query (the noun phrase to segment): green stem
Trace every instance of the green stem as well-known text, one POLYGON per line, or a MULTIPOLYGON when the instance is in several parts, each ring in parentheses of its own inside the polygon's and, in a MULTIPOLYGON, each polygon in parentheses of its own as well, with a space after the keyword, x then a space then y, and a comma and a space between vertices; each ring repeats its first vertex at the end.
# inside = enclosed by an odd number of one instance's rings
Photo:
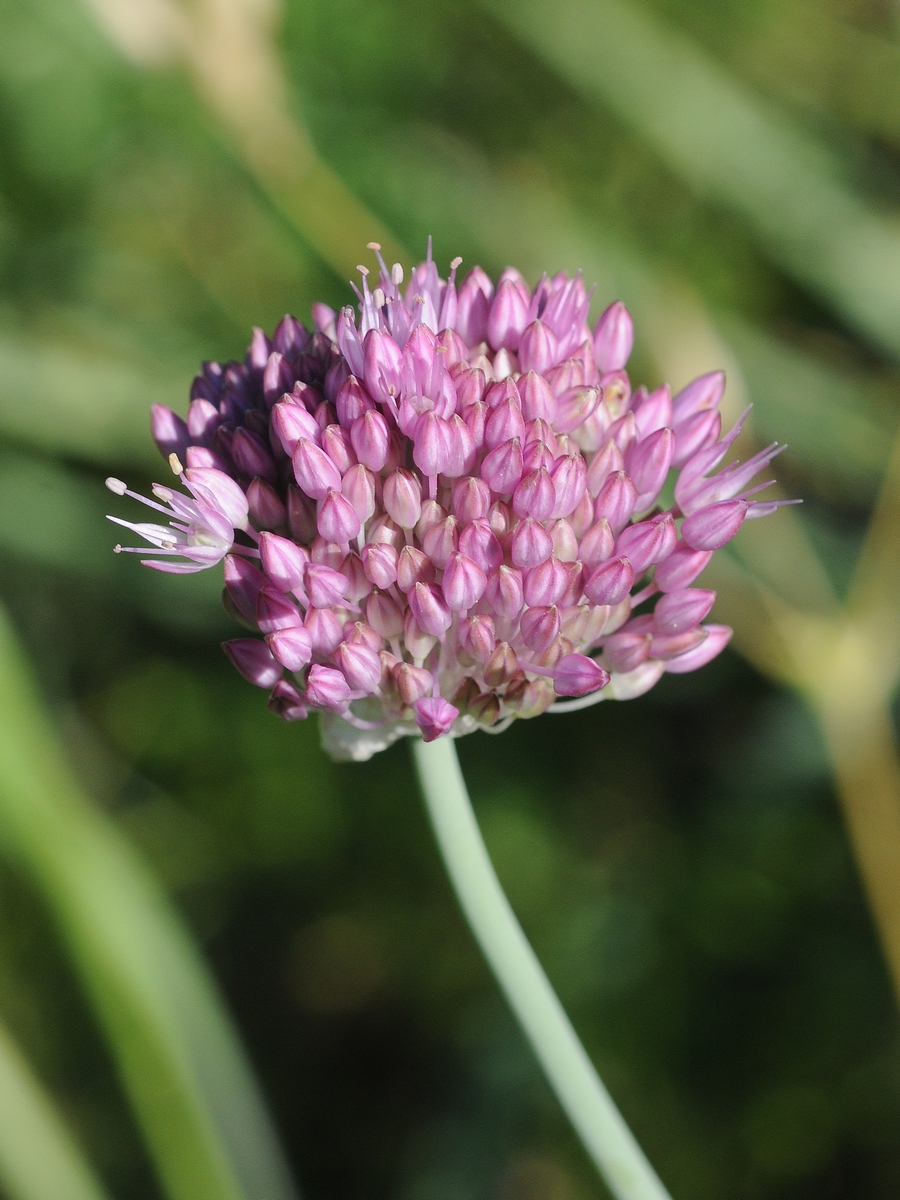
POLYGON ((589 1154, 616 1200, 669 1200, 669 1196, 621 1116, 590 1061, 510 907, 489 858, 473 812, 452 739, 444 737, 430 743, 415 741, 414 753, 428 811, 445 864, 466 917, 485 956, 535 1052, 556 1095, 589 1154))

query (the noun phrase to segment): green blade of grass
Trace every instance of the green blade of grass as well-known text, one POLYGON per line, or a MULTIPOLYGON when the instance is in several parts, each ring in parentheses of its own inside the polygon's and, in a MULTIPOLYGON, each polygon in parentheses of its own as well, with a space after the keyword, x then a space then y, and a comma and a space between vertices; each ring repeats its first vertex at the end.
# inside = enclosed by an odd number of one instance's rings
POLYGON ((107 1193, 85 1158, 53 1101, 36 1077, 27 1061, 5 1027, 0 1023, 0 1186, 9 1200, 106 1200, 107 1193))
POLYGON ((839 160, 817 139, 718 65, 687 37, 667 27, 639 7, 617 0, 569 0, 551 7, 540 0, 485 0, 487 8, 588 101, 605 103, 657 151, 672 170, 700 195, 731 208, 747 221, 779 264, 825 299, 861 331, 895 355, 900 352, 900 231, 857 196, 848 184, 839 160))
POLYGON ((249 1068, 212 983, 187 934, 147 869, 110 820, 95 809, 80 791, 43 710, 24 657, 8 620, 0 613, 0 847, 24 868, 52 913, 114 1055, 123 1082, 169 1200, 290 1200, 295 1195, 249 1068))

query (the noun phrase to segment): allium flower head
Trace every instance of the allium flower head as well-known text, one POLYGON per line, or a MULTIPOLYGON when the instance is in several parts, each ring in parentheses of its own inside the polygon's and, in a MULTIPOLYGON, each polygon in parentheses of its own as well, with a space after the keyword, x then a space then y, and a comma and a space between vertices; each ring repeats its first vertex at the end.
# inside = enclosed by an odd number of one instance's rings
MULTIPOLYGON (((625 368, 634 338, 630 314, 616 301, 589 327, 589 295, 580 276, 544 276, 532 290, 516 270, 506 269, 495 285, 478 266, 456 285, 457 259, 444 281, 429 253, 405 285, 401 266, 388 269, 374 245, 381 268, 376 287, 363 267, 358 310, 313 306, 314 332, 288 315, 270 338, 257 329, 243 363, 207 363, 194 381, 186 420, 157 405, 151 418, 155 440, 191 495, 157 485, 148 504, 168 518, 168 525, 122 522, 165 555, 146 564, 170 572, 195 572, 224 560, 226 607, 258 635, 227 642, 224 649, 243 676, 270 691, 270 707, 287 721, 322 712, 326 747, 337 757, 364 759, 406 733, 434 737, 505 728, 513 720, 646 693, 666 671, 681 674, 706 664, 728 644, 730 629, 705 622, 716 594, 693 585, 716 550, 732 538, 744 520, 770 513, 780 502, 757 502, 751 482, 781 449, 774 444, 744 463, 720 468, 741 426, 721 437, 722 372, 700 377, 672 398, 668 388, 632 390, 625 368)), ((118 480, 110 480, 112 491, 133 496, 118 480)))

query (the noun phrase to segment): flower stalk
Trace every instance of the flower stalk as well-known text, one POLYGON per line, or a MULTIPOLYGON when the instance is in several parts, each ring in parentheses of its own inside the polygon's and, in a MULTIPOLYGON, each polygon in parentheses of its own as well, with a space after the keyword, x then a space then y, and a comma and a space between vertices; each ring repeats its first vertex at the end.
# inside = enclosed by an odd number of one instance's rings
POLYGON ((616 1200, 669 1200, 669 1196, 622 1117, 588 1057, 521 928, 496 875, 475 819, 452 737, 428 742, 416 739, 413 752, 429 816, 455 892, 476 939, 538 1059, 551 1086, 585 1148, 616 1200))

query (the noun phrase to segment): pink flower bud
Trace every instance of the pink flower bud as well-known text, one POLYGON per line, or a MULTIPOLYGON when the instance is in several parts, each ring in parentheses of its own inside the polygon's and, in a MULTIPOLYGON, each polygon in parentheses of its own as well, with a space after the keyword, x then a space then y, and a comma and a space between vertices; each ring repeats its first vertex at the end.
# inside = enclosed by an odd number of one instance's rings
POLYGON ((341 624, 333 610, 327 607, 319 609, 311 607, 307 612, 304 623, 311 640, 314 653, 322 655, 331 655, 343 639, 343 632, 341 624))
POLYGON ((440 696, 426 697, 418 701, 415 706, 415 722, 422 732, 423 740, 427 742, 433 741, 449 732, 459 712, 454 706, 440 696))
POLYGON ((434 477, 443 473, 450 464, 453 454, 452 434, 448 422, 438 416, 433 412, 427 412, 420 417, 416 423, 413 447, 413 461, 426 477, 434 477))
POLYGON ((452 372, 457 396, 457 408, 459 412, 464 414, 471 405, 483 400, 486 384, 485 376, 482 370, 464 364, 456 371, 452 372))
POLYGON ((521 618, 520 630, 523 641, 533 651, 540 653, 548 648, 560 633, 561 623, 559 611, 556 605, 531 607, 526 609, 521 618))
POLYGON ((222 419, 219 409, 206 399, 199 398, 191 401, 188 409, 187 420, 187 431, 191 441, 210 445, 217 429, 221 423, 222 419))
POLYGON ((541 419, 552 424, 556 417, 558 402, 554 392, 542 374, 529 369, 518 381, 518 388, 521 399, 521 410, 525 422, 541 419))
POLYGON ((611 672, 626 674, 640 666, 649 656, 652 633, 639 631, 626 629, 605 639, 603 646, 603 659, 611 672))
POLYGON ((361 559, 367 579, 376 587, 385 590, 391 586, 397 578, 398 551, 392 546, 378 543, 365 545, 361 552, 361 559))
POLYGON ((592 659, 582 654, 573 653, 564 656, 557 664, 553 673, 553 686, 556 693, 561 696, 579 696, 594 692, 606 686, 610 678, 609 674, 592 659))
POLYGON ((696 551, 680 540, 670 555, 656 566, 654 574, 654 583, 663 592, 672 592, 689 586, 702 572, 712 558, 712 551, 696 551))
POLYGON ((485 424, 484 444, 491 450, 514 438, 523 439, 525 432, 525 423, 522 415, 518 398, 507 398, 490 411, 485 424))
POLYGON ((596 387, 578 385, 563 392, 559 397, 557 413, 554 422, 554 427, 558 432, 569 433, 578 429, 597 409, 601 400, 601 391, 596 387))
POLYGON ((619 535, 616 544, 616 555, 628 557, 637 578, 651 565, 661 561, 671 553, 677 543, 677 532, 674 521, 669 513, 658 517, 629 526, 619 535))
POLYGON ((475 267, 467 276, 458 291, 456 326, 457 330, 469 346, 475 346, 487 339, 487 325, 491 299, 494 293, 493 284, 481 268, 475 267))
POLYGON ((360 555, 352 550, 344 559, 340 566, 340 572, 346 582, 346 598, 353 604, 357 604, 372 592, 372 585, 365 573, 360 555))
POLYGON ((624 304, 620 301, 616 301, 607 308, 599 319, 595 328, 593 339, 594 355, 598 369, 602 372, 624 369, 632 350, 634 334, 631 316, 624 304))
POLYGON ((676 633, 667 633, 657 634, 653 636, 650 647, 650 657, 666 661, 673 659, 694 650, 707 639, 707 631, 702 628, 695 627, 676 633))
POLYGON ((536 320, 525 329, 520 339, 518 354, 519 361, 523 371, 533 371, 542 374, 554 366, 559 356, 559 341, 554 331, 540 320, 536 320))
POLYGON ((348 591, 348 581, 343 573, 324 564, 313 564, 306 569, 305 583, 310 603, 314 608, 322 609, 341 604, 345 601, 348 591))
POLYGON ((306 719, 308 715, 308 710, 301 693, 296 686, 285 680, 278 680, 269 696, 268 705, 269 710, 287 722, 306 719))
POLYGON ((614 441, 608 439, 594 456, 587 470, 587 487, 592 496, 597 497, 603 485, 611 475, 624 470, 624 459, 622 453, 614 441))
POLYGON ((670 591, 661 597, 654 610, 655 627, 663 634, 675 634, 694 627, 708 615, 716 599, 716 593, 710 590, 693 588, 687 588, 670 591))
POLYGON ((277 398, 291 390, 295 381, 295 373, 291 365, 280 352, 274 351, 269 357, 263 373, 262 386, 264 396, 270 408, 277 398))
POLYGON ((366 335, 364 341, 364 365, 363 374, 367 390, 376 402, 388 406, 399 393, 403 368, 403 357, 400 348, 390 335, 377 329, 372 329, 366 335))
POLYGON ((465 422, 458 414, 454 414, 448 421, 450 451, 448 460, 443 473, 447 479, 456 479, 467 474, 474 467, 477 451, 474 439, 465 422))
POLYGON ((521 572, 502 564, 498 569, 489 573, 485 596, 488 602, 497 615, 513 620, 521 610, 524 602, 523 586, 521 572))
POLYGON ((518 524, 512 536, 511 547, 511 559, 515 566, 524 568, 535 567, 550 557, 552 550, 552 538, 539 522, 532 518, 526 518, 518 524))
POLYGON ((403 703, 410 707, 414 706, 418 700, 431 694, 434 682, 431 673, 423 668, 413 666, 404 662, 396 664, 393 670, 394 680, 403 703))
POLYGON ((327 495, 319 510, 317 525, 319 533, 326 541, 345 546, 360 533, 360 521, 350 501, 337 490, 328 490, 327 495))
POLYGON ((688 418, 675 429, 676 447, 673 464, 677 469, 683 467, 695 454, 715 444, 721 432, 721 415, 717 410, 712 409, 699 412, 688 418))
POLYGON ((621 557, 607 561, 598 566, 589 577, 584 588, 585 593, 589 600, 599 605, 616 605, 625 599, 634 583, 634 571, 631 564, 627 558, 621 557))
POLYGON ((341 311, 336 322, 336 335, 338 344, 347 363, 354 375, 362 376, 364 367, 364 359, 362 343, 355 322, 355 315, 353 309, 345 306, 341 311))
POLYGON ((483 673, 486 685, 491 688, 501 687, 513 677, 518 667, 518 658, 515 652, 507 642, 501 641, 496 646, 494 651, 485 666, 483 673))
POLYGON ((352 446, 358 461, 376 473, 382 470, 387 460, 389 448, 389 431, 387 423, 381 413, 371 409, 355 419, 350 427, 350 435, 352 446))
POLYGON ((242 676, 257 687, 270 688, 281 678, 283 669, 264 642, 257 639, 246 638, 232 640, 222 643, 222 647, 229 659, 242 676))
POLYGON ((447 516, 429 528, 422 538, 422 548, 438 569, 444 569, 457 549, 459 537, 458 529, 459 523, 455 517, 447 516))
POLYGON ((476 402, 467 408, 464 415, 466 426, 469 431, 476 449, 481 447, 484 443, 485 427, 489 410, 485 402, 476 402))
POLYGON ((384 639, 389 640, 400 636, 403 632, 403 614, 400 608, 392 598, 383 592, 375 592, 367 599, 366 610, 366 619, 369 625, 384 639))
POLYGON ((580 557, 584 563, 590 567, 594 567, 610 558, 614 554, 615 538, 607 518, 602 518, 588 530, 582 539, 579 550, 580 557))
POLYGON ((302 625, 303 617, 296 605, 283 594, 270 587, 264 587, 258 593, 256 605, 256 620, 261 631, 265 634, 281 629, 302 625))
POLYGON ((397 564, 397 585, 404 593, 409 592, 418 583, 431 583, 435 581, 436 575, 434 564, 430 558, 420 550, 412 546, 405 546, 400 553, 397 564))
POLYGON ((624 455, 638 439, 638 430, 636 421, 633 413, 628 412, 610 425, 607 431, 608 438, 613 441, 624 455))
POLYGON ((355 375, 351 375, 340 388, 335 401, 335 408, 339 423, 345 428, 350 428, 365 412, 374 410, 373 403, 355 375))
POLYGON ((352 689, 367 694, 373 693, 379 686, 382 673, 381 660, 377 652, 361 642, 348 642, 344 641, 334 652, 334 659, 352 689))
POLYGON ((518 349, 521 335, 527 322, 530 296, 525 285, 506 278, 500 283, 492 301, 487 321, 487 339, 494 350, 505 348, 514 352, 518 349))
POLYGON ((495 626, 493 618, 489 615, 479 614, 462 620, 458 628, 457 636, 459 644, 466 653, 477 662, 486 663, 495 649, 495 626))
POLYGON ((266 641, 275 658, 290 671, 299 671, 309 663, 312 656, 312 642, 309 634, 303 625, 276 630, 267 635, 266 641))
POLYGON ((289 530, 293 538, 304 544, 308 544, 313 541, 317 534, 315 504, 313 500, 302 492, 295 484, 289 484, 287 491, 287 513, 289 530))
POLYGON ((510 495, 521 477, 523 469, 523 462, 521 444, 517 437, 489 451, 482 464, 481 475, 496 495, 510 495))
POLYGON ((190 437, 186 423, 181 417, 165 406, 155 403, 151 408, 151 430, 153 438, 163 457, 167 459, 173 453, 182 458, 190 441, 190 437))
POLYGON ((250 524, 259 531, 277 528, 285 525, 287 521, 287 513, 284 505, 275 489, 263 479, 255 478, 249 484, 246 492, 250 524))
POLYGON ((305 494, 314 499, 320 500, 325 498, 329 490, 341 488, 341 476, 339 470, 327 455, 311 441, 302 437, 298 442, 292 460, 295 479, 305 494))
POLYGON ((745 519, 750 505, 746 500, 735 499, 722 501, 699 510, 684 520, 681 531, 684 542, 694 550, 713 551, 718 550, 734 537, 745 519))
POLYGON ((383 494, 384 507, 393 520, 403 529, 412 529, 418 521, 421 513, 421 489, 417 478, 406 469, 400 468, 387 477, 384 483, 383 494))
POLYGON ((329 425, 323 430, 321 438, 321 448, 328 456, 343 476, 357 461, 349 431, 335 423, 329 425))
POLYGON ((440 638, 450 626, 452 620, 450 611, 436 586, 432 584, 416 583, 408 594, 408 601, 415 620, 424 632, 436 638, 440 638))
POLYGON ((375 480, 370 470, 362 464, 357 464, 349 469, 343 478, 341 485, 341 492, 351 505, 361 526, 365 524, 374 514, 376 505, 375 480))
POLYGON ((315 663, 309 670, 306 688, 306 700, 310 707, 335 712, 346 711, 350 698, 350 688, 342 672, 334 668, 315 663))
POLYGON ((298 587, 302 587, 309 558, 309 551, 289 539, 267 532, 260 534, 259 546, 261 563, 265 574, 274 586, 283 592, 289 592, 298 587))
POLYGON ((556 505, 556 495, 553 481, 549 472, 542 467, 525 473, 513 492, 513 509, 519 516, 532 517, 538 520, 546 520, 553 512, 556 505))
POLYGON ((486 517, 491 503, 491 491, 487 484, 481 479, 471 476, 455 479, 452 488, 451 507, 454 515, 465 525, 480 518, 486 517))
POLYGON ((561 601, 567 589, 568 577, 566 566, 552 556, 540 564, 524 572, 524 596, 526 604, 530 606, 544 606, 557 604, 561 601))
POLYGON ((697 378, 680 391, 673 399, 673 418, 676 429, 689 418, 702 411, 715 408, 721 399, 725 389, 725 374, 721 371, 715 371, 697 378))
POLYGON ((595 520, 606 518, 614 532, 618 534, 625 526, 632 515, 637 498, 637 490, 629 476, 622 470, 609 476, 601 488, 594 505, 595 520))
POLYGON ((503 550, 487 519, 481 518, 473 521, 464 528, 459 539, 459 550, 472 559, 486 572, 491 572, 503 562, 503 550))
POLYGON ((635 416, 640 436, 645 437, 659 429, 672 426, 673 421, 671 396, 668 385, 663 385, 650 394, 642 396, 639 401, 636 393, 632 400, 631 409, 635 416))
POLYGON ((675 435, 671 428, 661 428, 633 444, 625 454, 625 467, 637 490, 638 494, 635 506, 637 511, 644 511, 654 503, 667 477, 673 458, 675 446, 675 435))
POLYGON ((705 641, 694 649, 666 662, 665 669, 667 673, 678 674, 690 672, 704 666, 720 653, 731 639, 732 631, 729 627, 720 625, 707 625, 702 627, 707 635, 705 641))
POLYGON ((553 468, 552 477, 556 500, 554 507, 550 514, 553 517, 568 517, 575 509, 586 492, 587 482, 587 471, 583 455, 562 455, 553 468))
POLYGON ((579 557, 579 542, 569 521, 562 519, 556 519, 548 528, 552 541, 554 554, 561 562, 573 562, 579 557))
POLYGON ((453 553, 447 563, 442 582, 442 591, 450 611, 461 612, 469 610, 475 605, 484 593, 487 583, 486 573, 479 565, 462 553, 453 553))

